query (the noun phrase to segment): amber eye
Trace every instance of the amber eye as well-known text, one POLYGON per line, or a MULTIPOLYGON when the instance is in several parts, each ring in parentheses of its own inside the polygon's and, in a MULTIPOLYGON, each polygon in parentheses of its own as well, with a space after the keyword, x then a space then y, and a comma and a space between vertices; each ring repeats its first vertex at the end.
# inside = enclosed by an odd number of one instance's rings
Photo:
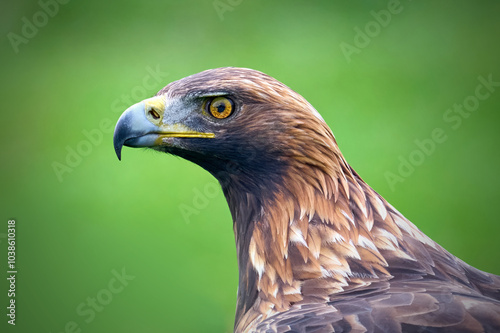
POLYGON ((207 110, 210 114, 216 118, 221 119, 227 118, 227 117, 231 115, 234 109, 234 106, 233 101, 225 97, 216 97, 208 102, 207 105, 207 110))

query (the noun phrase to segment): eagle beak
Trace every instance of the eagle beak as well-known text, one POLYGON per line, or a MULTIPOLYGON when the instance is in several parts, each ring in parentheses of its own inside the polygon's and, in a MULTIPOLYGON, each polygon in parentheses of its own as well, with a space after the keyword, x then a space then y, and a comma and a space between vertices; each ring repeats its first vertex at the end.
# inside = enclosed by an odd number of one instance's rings
POLYGON ((119 160, 121 160, 121 151, 123 146, 136 147, 151 147, 165 145, 165 138, 214 138, 214 133, 204 133, 195 131, 180 123, 172 124, 165 124, 162 117, 165 113, 165 107, 164 96, 156 96, 133 105, 126 110, 120 117, 116 125, 113 138, 115 151, 119 160))

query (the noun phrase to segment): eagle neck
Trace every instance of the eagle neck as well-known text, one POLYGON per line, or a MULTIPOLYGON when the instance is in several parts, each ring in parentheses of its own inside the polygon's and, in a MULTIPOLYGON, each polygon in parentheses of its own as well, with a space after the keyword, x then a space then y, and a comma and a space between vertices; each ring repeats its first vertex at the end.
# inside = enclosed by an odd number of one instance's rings
MULTIPOLYGON (((386 262, 370 232, 375 219, 387 218, 389 205, 353 171, 339 152, 334 151, 328 160, 331 164, 309 158, 304 165, 304 158, 299 157, 296 165, 290 165, 280 182, 259 193, 250 193, 231 182, 226 182, 223 188, 232 214, 239 268, 239 284, 236 317, 236 327, 290 308, 295 303, 306 300, 316 302, 329 301, 328 296, 352 287, 365 285, 370 281, 390 278, 386 262), (360 262, 369 262, 368 266, 360 266, 360 262)), ((398 244, 387 243, 393 248, 398 244)))
POLYGON ((233 220, 233 228, 236 246, 239 277, 237 297, 237 302, 235 318, 235 332, 239 331, 238 327, 246 327, 258 317, 259 313, 253 309, 258 299, 258 276, 252 265, 249 256, 249 247, 256 221, 260 220, 262 207, 261 198, 253 193, 246 191, 228 177, 219 180, 228 203, 233 220))

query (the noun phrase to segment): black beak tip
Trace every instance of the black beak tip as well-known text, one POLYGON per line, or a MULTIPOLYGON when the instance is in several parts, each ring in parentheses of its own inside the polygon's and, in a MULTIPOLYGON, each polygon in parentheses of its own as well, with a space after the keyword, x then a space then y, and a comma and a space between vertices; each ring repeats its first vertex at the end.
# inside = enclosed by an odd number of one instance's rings
POLYGON ((116 134, 115 132, 113 143, 115 152, 119 160, 121 161, 121 155, 123 144, 120 139, 118 139, 116 134))
POLYGON ((121 144, 115 144, 114 146, 115 152, 119 160, 121 161, 121 153, 123 145, 121 144))

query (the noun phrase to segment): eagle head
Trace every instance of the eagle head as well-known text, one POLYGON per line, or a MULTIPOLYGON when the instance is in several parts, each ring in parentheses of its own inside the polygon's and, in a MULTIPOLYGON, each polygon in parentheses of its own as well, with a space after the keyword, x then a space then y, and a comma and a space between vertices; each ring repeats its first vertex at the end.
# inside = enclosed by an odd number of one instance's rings
POLYGON ((137 103, 126 110, 117 123, 114 135, 114 145, 117 156, 121 158, 122 146, 145 147, 180 156, 201 166, 217 178, 224 188, 236 186, 245 191, 255 192, 281 183, 292 163, 319 163, 310 153, 319 152, 318 158, 324 158, 320 153, 328 153, 334 145, 333 135, 318 112, 301 96, 277 80, 256 70, 241 68, 226 67, 204 71, 171 83, 161 90, 153 97, 137 103))

